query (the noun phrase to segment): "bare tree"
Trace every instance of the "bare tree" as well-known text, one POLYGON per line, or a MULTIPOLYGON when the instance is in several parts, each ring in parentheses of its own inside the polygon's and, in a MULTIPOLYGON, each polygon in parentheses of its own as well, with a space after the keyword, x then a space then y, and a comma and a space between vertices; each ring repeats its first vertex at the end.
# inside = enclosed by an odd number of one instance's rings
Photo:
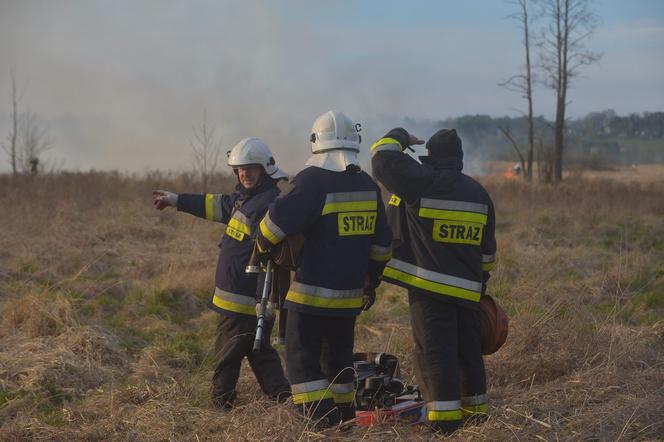
POLYGON ((554 147, 554 181, 562 180, 565 125, 565 120, 568 92, 572 79, 578 76, 582 67, 593 63, 599 60, 600 54, 587 50, 584 43, 594 32, 599 22, 599 18, 590 10, 590 0, 538 0, 543 18, 548 22, 538 40, 538 45, 540 54, 540 66, 545 75, 544 81, 546 85, 554 90, 556 94, 556 109, 554 147))
POLYGON ((509 128, 501 130, 519 154, 525 176, 528 181, 532 181, 532 176, 534 144, 533 103, 533 80, 530 55, 530 34, 529 27, 530 21, 528 13, 528 0, 514 0, 509 2, 519 7, 519 11, 509 17, 517 21, 517 26, 521 28, 523 32, 523 43, 525 51, 525 64, 523 73, 514 75, 499 85, 509 90, 520 93, 527 101, 528 105, 528 110, 526 115, 528 127, 528 139, 527 162, 524 163, 523 157, 514 139, 509 133, 509 128))
POLYGON ((192 128, 194 136, 194 139, 189 142, 192 152, 192 162, 194 173, 201 178, 203 192, 207 192, 209 183, 217 169, 221 151, 221 141, 215 139, 215 125, 209 126, 207 120, 207 112, 204 108, 203 119, 201 124, 192 128))
MULTIPOLYGON (((521 170, 525 171, 526 164, 523 156, 520 149, 511 132, 509 125, 504 127, 499 127, 499 129, 503 134, 510 142, 517 154, 521 165, 521 170)), ((530 166, 532 166, 532 162, 530 166)))
POLYGON ((43 153, 52 147, 52 141, 48 138, 46 129, 41 124, 38 118, 30 109, 21 114, 19 128, 19 142, 16 160, 21 172, 36 174, 39 169, 40 158, 43 153))
POLYGON ((536 149, 538 178, 539 182, 551 183, 553 178, 554 162, 554 149, 551 141, 551 137, 547 136, 547 132, 552 133, 554 128, 551 124, 545 124, 539 128, 537 136, 536 149))
POLYGON ((19 124, 20 115, 18 111, 18 105, 22 97, 18 94, 16 82, 15 71, 13 68, 11 71, 12 95, 12 104, 10 116, 11 122, 11 127, 7 139, 8 144, 2 144, 2 147, 9 156, 9 160, 12 168, 12 172, 15 176, 18 172, 17 151, 19 124))

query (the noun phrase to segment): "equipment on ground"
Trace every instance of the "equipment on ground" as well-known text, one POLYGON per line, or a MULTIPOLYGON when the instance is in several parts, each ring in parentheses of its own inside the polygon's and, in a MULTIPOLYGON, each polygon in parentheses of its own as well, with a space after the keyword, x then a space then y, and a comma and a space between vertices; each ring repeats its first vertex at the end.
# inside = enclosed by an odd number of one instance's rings
POLYGON ((228 158, 228 165, 234 169, 238 167, 252 165, 258 165, 262 166, 268 176, 274 179, 288 179, 287 175, 277 167, 273 154, 267 145, 262 140, 255 138, 244 138, 229 151, 227 152, 228 158))
POLYGON ((509 320, 503 309, 499 306, 491 296, 485 294, 481 296, 477 312, 477 316, 479 321, 482 352, 483 355, 489 355, 494 353, 499 350, 506 341, 509 327, 509 320))
POLYGON ((354 367, 357 374, 357 388, 355 400, 356 410, 356 424, 364 426, 372 426, 383 423, 404 423, 413 424, 426 421, 426 409, 417 386, 407 385, 400 377, 398 359, 393 355, 385 353, 354 353, 354 367))

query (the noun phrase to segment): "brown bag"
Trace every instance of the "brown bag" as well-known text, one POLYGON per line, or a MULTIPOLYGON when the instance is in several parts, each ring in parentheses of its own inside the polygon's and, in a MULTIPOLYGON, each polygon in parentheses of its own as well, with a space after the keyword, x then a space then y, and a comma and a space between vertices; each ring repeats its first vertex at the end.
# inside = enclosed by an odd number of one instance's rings
POLYGON ((300 253, 304 243, 304 237, 301 233, 288 236, 281 242, 274 247, 272 253, 272 259, 277 266, 292 271, 296 270, 299 264, 300 253))
POLYGON ((480 329, 482 355, 489 355, 494 353, 500 349, 506 341, 508 333, 509 323, 508 318, 504 311, 495 301, 490 295, 482 295, 479 303, 479 307, 477 313, 480 329))

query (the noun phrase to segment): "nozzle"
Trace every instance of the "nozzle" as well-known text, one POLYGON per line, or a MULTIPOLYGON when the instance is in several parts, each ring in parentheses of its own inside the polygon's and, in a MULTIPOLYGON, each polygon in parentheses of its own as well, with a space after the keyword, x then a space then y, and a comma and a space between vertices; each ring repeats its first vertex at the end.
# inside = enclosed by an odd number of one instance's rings
POLYGON ((260 262, 258 258, 258 253, 256 243, 254 245, 251 256, 249 260, 245 269, 245 273, 255 274, 261 272, 260 262))

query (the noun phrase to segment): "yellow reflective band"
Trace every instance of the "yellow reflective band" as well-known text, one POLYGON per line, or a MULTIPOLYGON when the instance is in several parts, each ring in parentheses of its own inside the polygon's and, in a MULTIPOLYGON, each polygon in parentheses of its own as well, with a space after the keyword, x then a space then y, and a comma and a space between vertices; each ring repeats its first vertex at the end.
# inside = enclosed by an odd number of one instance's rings
POLYGON ((399 142, 395 139, 387 137, 379 140, 372 145, 371 150, 372 151, 373 151, 379 146, 387 144, 395 144, 399 147, 402 152, 403 148, 399 142))
POLYGON ((394 206, 399 206, 400 203, 402 199, 395 194, 393 194, 390 199, 388 204, 394 206))
POLYGON ((477 223, 458 221, 439 220, 434 220, 432 237, 434 241, 448 243, 453 243, 473 245, 479 245, 482 239, 483 225, 477 223))
POLYGON ((216 295, 213 295, 213 304, 218 307, 225 310, 233 312, 245 314, 255 316, 256 312, 254 305, 246 305, 237 303, 223 299, 216 295))
POLYGON ((495 260, 494 262, 484 263, 482 265, 482 270, 485 271, 490 271, 494 269, 496 265, 496 264, 495 260))
POLYGON ((427 416, 429 421, 444 421, 459 420, 463 419, 463 415, 462 410, 458 410, 444 411, 439 411, 429 410, 427 416))
POLYGON ((339 236, 366 235, 370 235, 374 233, 377 213, 374 211, 370 212, 355 212, 339 213, 338 218, 338 232, 339 236))
POLYGON ((460 298, 475 302, 479 302, 481 293, 448 285, 427 280, 401 271, 391 267, 388 264, 383 273, 383 275, 411 286, 427 290, 436 293, 460 298))
POLYGON ((464 221, 485 224, 487 223, 487 215, 474 212, 469 212, 445 210, 428 208, 420 208, 418 213, 420 217, 425 218, 458 221, 464 221))
POLYGON ((308 392, 301 393, 297 393, 292 395, 293 403, 297 405, 314 402, 326 399, 332 399, 332 393, 328 388, 324 389, 308 392))
POLYGON ((229 221, 228 226, 238 231, 248 235, 251 235, 251 230, 250 226, 235 218, 231 218, 229 221))
POLYGON ((372 250, 371 252, 370 250, 369 258, 372 260, 382 262, 389 261, 392 257, 392 249, 388 252, 384 253, 377 252, 372 250))
POLYGON ((269 229, 267 223, 266 218, 263 218, 260 223, 259 226, 262 235, 266 238, 274 245, 278 244, 281 240, 280 238, 269 229))
POLYGON ((355 398, 356 391, 354 389, 353 391, 346 393, 332 393, 332 396, 336 404, 345 404, 353 402, 355 398))
POLYGON ((244 238, 245 234, 240 231, 239 231, 228 225, 225 232, 230 237, 238 241, 242 241, 244 238))
POLYGON ((205 197, 205 218, 208 220, 213 220, 214 218, 214 194, 206 194, 205 197))
POLYGON ((358 201, 336 202, 331 202, 325 204, 322 211, 322 215, 333 213, 341 212, 364 211, 377 211, 377 201, 373 200, 374 201, 358 201))
POLYGON ((286 300, 300 304, 316 307, 329 308, 358 308, 362 307, 363 303, 362 297, 354 298, 328 298, 309 295, 289 290, 286 297, 286 300))
POLYGON ((473 406, 467 405, 462 405, 462 412, 465 418, 466 417, 473 414, 487 413, 488 411, 488 403, 484 403, 477 405, 473 406))

